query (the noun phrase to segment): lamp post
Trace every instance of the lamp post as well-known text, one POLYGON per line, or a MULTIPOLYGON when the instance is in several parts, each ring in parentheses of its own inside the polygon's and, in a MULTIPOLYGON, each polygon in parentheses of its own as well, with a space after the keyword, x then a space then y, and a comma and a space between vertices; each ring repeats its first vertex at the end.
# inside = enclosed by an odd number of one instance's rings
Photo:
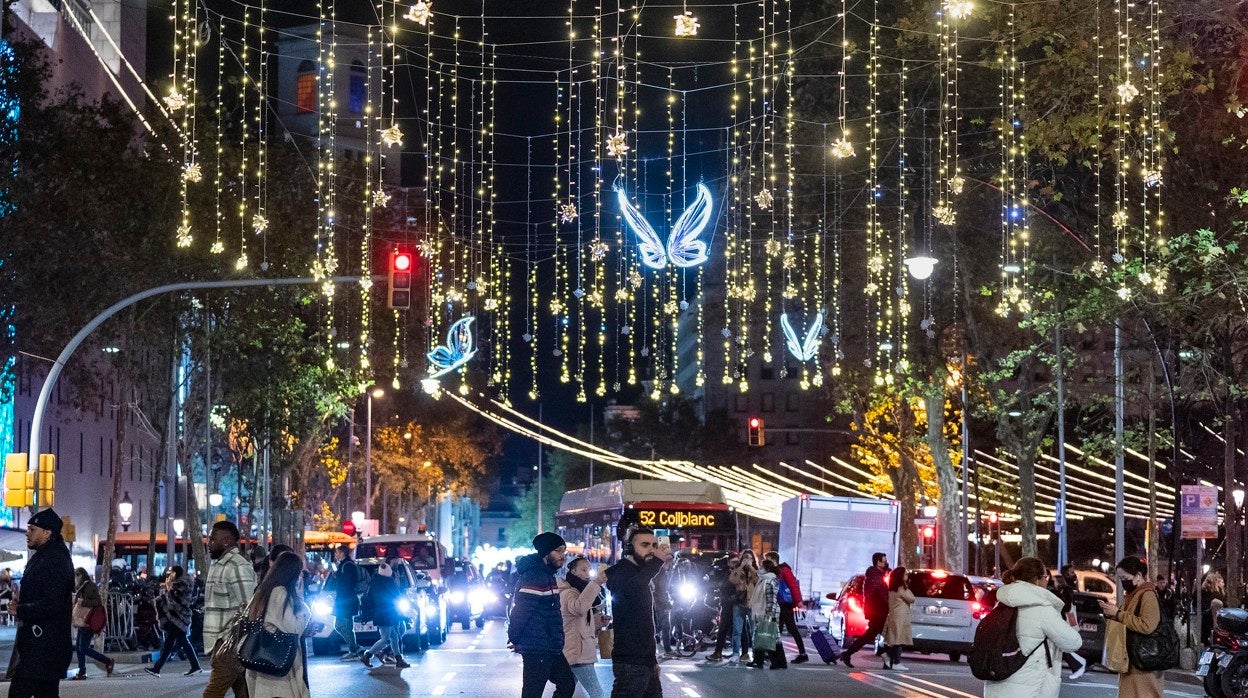
POLYGON ((175 536, 175 551, 176 553, 177 539, 181 538, 185 528, 185 521, 179 517, 173 520, 172 524, 175 536))
POLYGON ((371 429, 372 413, 372 403, 374 398, 381 398, 384 394, 384 390, 378 386, 374 385, 367 389, 366 433, 365 446, 366 476, 366 497, 364 509, 366 518, 371 518, 372 479, 371 474, 371 445, 372 433, 371 429))
POLYGON ((210 513, 210 517, 215 519, 216 511, 223 503, 223 495, 218 492, 214 492, 209 495, 208 500, 211 509, 210 513))
POLYGON ((124 496, 118 505, 118 512, 121 518, 121 524, 124 531, 128 531, 131 524, 131 516, 133 512, 133 503, 127 490, 124 496))

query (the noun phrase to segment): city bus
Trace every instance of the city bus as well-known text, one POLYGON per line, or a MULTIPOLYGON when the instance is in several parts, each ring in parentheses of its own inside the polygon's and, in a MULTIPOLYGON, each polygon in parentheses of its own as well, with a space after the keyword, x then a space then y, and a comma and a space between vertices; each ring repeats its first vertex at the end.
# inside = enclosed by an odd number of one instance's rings
POLYGON ((718 484, 700 482, 672 482, 656 480, 619 480, 601 483, 565 493, 556 516, 556 530, 566 541, 569 554, 582 554, 592 562, 613 563, 620 559, 622 545, 617 536, 617 527, 622 519, 636 522, 638 526, 653 529, 659 541, 669 543, 673 550, 688 555, 699 556, 704 553, 725 552, 738 546, 735 509, 728 505, 718 484))
MULTIPOLYGON (((124 560, 130 569, 137 574, 142 568, 156 573, 167 567, 167 534, 157 532, 155 544, 155 565, 148 565, 147 555, 149 540, 149 532, 117 532, 115 541, 114 560, 124 560)), ((343 543, 354 549, 357 542, 355 537, 339 532, 308 531, 303 531, 305 559, 309 562, 332 562, 334 549, 343 543)), ((188 539, 184 536, 174 540, 179 560, 186 554, 188 539)), ((101 538, 97 547, 97 566, 103 566, 105 540, 101 538)), ((256 544, 255 539, 242 542, 246 548, 256 544)), ((207 546, 207 536, 203 543, 207 546)), ((194 565, 184 565, 189 569, 194 565)))

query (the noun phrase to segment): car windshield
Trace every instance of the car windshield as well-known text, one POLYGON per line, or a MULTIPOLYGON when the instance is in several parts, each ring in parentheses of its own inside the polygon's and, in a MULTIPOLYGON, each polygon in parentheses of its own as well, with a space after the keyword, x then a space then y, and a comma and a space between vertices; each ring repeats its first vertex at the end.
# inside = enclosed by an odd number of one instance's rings
MULTIPOLYGON (((369 574, 370 580, 378 573, 379 568, 379 564, 366 563, 357 563, 358 566, 369 574)), ((394 569, 393 575, 399 583, 401 588, 406 589, 409 585, 409 579, 407 575, 402 573, 400 569, 394 569)))
POLYGON ((910 574, 907 580, 907 586, 916 597, 925 598, 936 598, 952 600, 973 600, 975 596, 974 590, 970 582, 966 577, 959 575, 952 575, 941 572, 931 572, 923 571, 910 574))
POLYGON ((437 543, 433 541, 404 541, 406 542, 374 543, 362 543, 357 546, 356 553, 356 558, 381 558, 388 559, 397 557, 409 562, 416 569, 437 569, 437 543))

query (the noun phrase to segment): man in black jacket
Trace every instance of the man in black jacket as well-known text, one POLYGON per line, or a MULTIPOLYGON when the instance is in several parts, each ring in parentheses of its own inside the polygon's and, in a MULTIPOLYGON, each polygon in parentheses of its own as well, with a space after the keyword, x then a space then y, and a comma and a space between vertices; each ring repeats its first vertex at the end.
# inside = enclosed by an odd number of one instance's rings
POLYGON ((841 662, 852 669, 851 656, 868 643, 873 643, 878 635, 882 632, 888 616, 889 609, 887 576, 889 569, 886 553, 878 552, 873 554, 871 567, 866 570, 863 588, 863 602, 864 614, 868 622, 867 630, 849 646, 841 657, 841 662))
POLYGON ((335 549, 335 559, 338 565, 337 571, 333 574, 330 587, 334 592, 334 603, 333 614, 335 619, 334 630, 343 639, 347 646, 347 652, 340 658, 344 661, 356 661, 361 657, 362 648, 358 645, 354 631, 354 617, 359 613, 360 605, 357 586, 359 578, 359 569, 350 556, 350 548, 344 544, 335 549))
POLYGON ((637 528, 628 536, 621 561, 606 570, 607 586, 612 596, 614 635, 614 646, 612 657, 614 684, 611 698, 661 698, 662 692, 655 642, 654 605, 650 584, 671 557, 670 546, 657 544, 653 531, 649 529, 637 528))
POLYGON ((564 634, 558 591, 554 573, 564 565, 566 542, 554 532, 542 532, 533 539, 534 553, 517 559, 515 590, 508 628, 508 641, 513 650, 521 655, 523 662, 522 698, 540 698, 548 681, 555 685, 554 698, 571 698, 576 688, 576 679, 563 653, 564 634))
POLYGON ((52 509, 45 509, 33 515, 27 524, 27 547, 34 551, 26 566, 19 595, 10 606, 10 611, 18 620, 18 628, 7 675, 12 680, 8 698, 35 698, 54 697, 59 694, 59 682, 65 678, 72 654, 71 630, 72 598, 74 587, 74 571, 69 551, 61 535, 62 521, 52 509))

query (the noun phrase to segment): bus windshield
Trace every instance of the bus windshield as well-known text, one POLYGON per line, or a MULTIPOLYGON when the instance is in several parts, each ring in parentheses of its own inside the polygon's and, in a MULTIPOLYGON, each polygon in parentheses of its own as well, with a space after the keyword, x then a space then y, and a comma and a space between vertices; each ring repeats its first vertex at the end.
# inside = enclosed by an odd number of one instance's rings
POLYGON ((356 559, 375 558, 390 559, 396 556, 409 562, 413 568, 420 570, 437 569, 437 543, 433 541, 404 541, 402 542, 368 543, 360 543, 356 549, 356 559))

